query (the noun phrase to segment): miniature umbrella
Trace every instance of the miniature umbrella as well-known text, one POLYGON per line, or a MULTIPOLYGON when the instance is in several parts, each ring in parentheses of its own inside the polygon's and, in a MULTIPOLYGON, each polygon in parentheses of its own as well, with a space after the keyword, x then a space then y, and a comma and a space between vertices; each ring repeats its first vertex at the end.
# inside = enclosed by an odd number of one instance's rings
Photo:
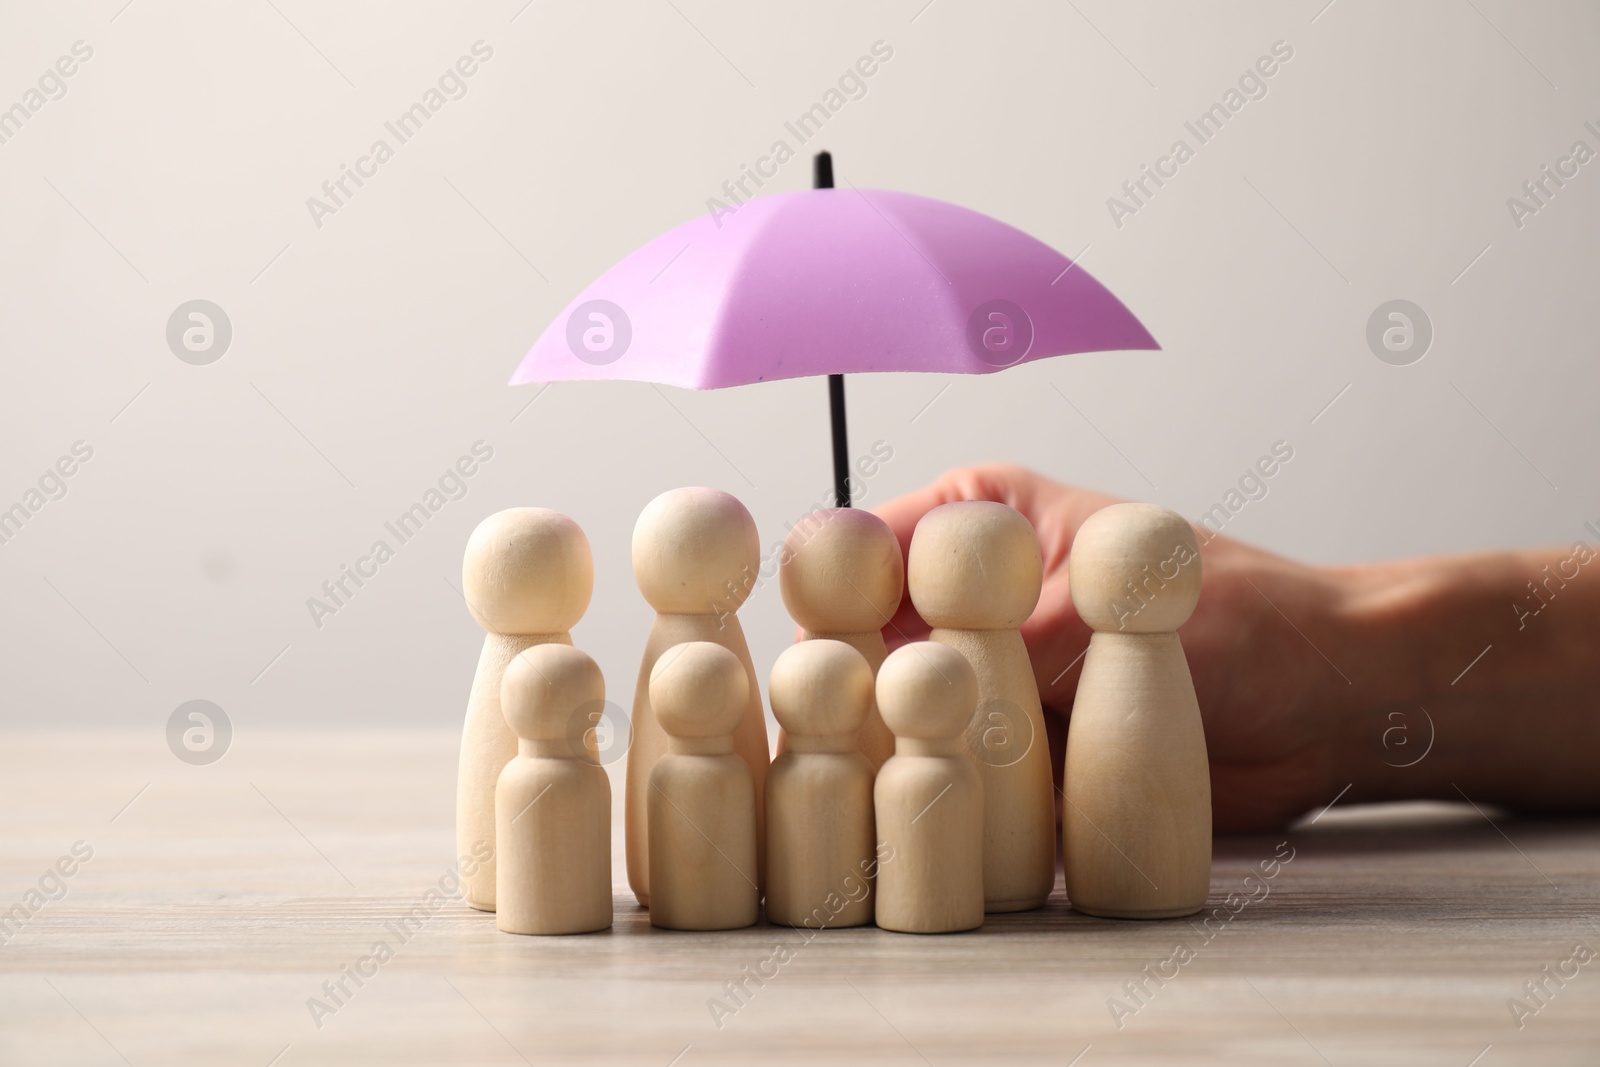
MULTIPOLYGON (((510 383, 624 379, 703 390, 826 373, 833 377, 834 467, 838 502, 848 507, 842 373, 897 371, 983 374, 1047 357, 1093 351, 1158 349, 1154 339, 1124 305, 1083 269, 1040 241, 988 216, 941 201, 899 192, 824 188, 756 197, 725 211, 694 218, 637 249, 584 289, 543 333, 519 365, 510 383)), ((818 185, 832 185, 826 153, 818 159, 818 185)))

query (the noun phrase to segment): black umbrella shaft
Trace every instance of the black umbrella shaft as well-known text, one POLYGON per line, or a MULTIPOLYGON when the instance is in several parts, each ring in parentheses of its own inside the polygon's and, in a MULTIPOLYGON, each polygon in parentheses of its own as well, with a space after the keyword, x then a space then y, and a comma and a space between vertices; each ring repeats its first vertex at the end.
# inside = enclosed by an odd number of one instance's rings
POLYGON ((824 151, 818 153, 814 158, 814 188, 821 189, 830 189, 835 187, 831 155, 829 152, 824 151))
POLYGON ((833 470, 837 507, 851 507, 851 497, 849 485, 850 475, 845 402, 844 379, 843 374, 829 374, 829 394, 832 432, 833 470))
MULTIPOLYGON (((829 374, 829 388, 834 482, 837 507, 850 507, 849 470, 844 378, 842 374, 829 374)), ((814 156, 814 187, 818 189, 831 189, 835 187, 831 154, 825 151, 814 156)))

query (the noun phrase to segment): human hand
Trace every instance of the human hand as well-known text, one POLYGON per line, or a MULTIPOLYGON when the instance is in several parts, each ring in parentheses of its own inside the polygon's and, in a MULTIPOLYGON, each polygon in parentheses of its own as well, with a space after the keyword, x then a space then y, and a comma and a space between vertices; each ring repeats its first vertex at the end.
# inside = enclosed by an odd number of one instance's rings
MULTIPOLYGON (((1202 590, 1198 608, 1180 631, 1205 725, 1212 783, 1214 825, 1221 831, 1272 828, 1335 798, 1338 752, 1338 697, 1351 683, 1319 649, 1345 646, 1342 587, 1332 572, 1298 563, 1200 528, 1202 590)), ((1077 616, 1068 591, 1067 557, 1082 521, 1119 498, 1054 482, 1018 465, 986 465, 948 471, 929 486, 877 507, 906 551, 917 521, 931 508, 954 501, 983 500, 1003 502, 1023 514, 1035 528, 1043 557, 1044 579, 1038 606, 1022 628, 1046 713, 1053 765, 1059 782, 1065 731, 1090 630, 1077 616)), ((928 638, 929 626, 918 617, 907 593, 884 633, 890 645, 928 638)))

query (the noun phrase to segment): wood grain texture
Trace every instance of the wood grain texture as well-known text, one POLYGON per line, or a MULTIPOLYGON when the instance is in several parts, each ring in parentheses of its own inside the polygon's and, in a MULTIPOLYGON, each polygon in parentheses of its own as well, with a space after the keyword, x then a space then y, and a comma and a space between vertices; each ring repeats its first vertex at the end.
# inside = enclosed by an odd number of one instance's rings
POLYGON ((1177 634, 1095 632, 1085 656, 1066 746, 1064 782, 1063 857, 1069 894, 1083 911, 1102 916, 1133 918, 1184 916, 1196 912, 1207 898, 1212 838, 1211 794, 1203 725, 1183 651, 1177 634))
POLYGON ((1153 504, 1121 503, 1100 509, 1082 524, 1074 539, 1068 577, 1073 606, 1093 632, 1073 702, 1063 772, 1062 852, 1068 895, 1078 910, 1105 918, 1144 919, 1184 917, 1203 909, 1208 895, 1213 828, 1208 754, 1202 717, 1184 649, 1176 632, 1197 607, 1201 591, 1201 557, 1193 527, 1178 513, 1153 504))
POLYGON ((990 501, 959 501, 936 506, 919 519, 907 552, 907 589, 919 615, 931 626, 930 640, 953 647, 965 656, 978 678, 978 696, 966 735, 984 793, 983 862, 985 910, 990 913, 1025 911, 1044 904, 1051 893, 1058 835, 1052 814, 1055 809, 1050 759, 1037 681, 1019 628, 1035 609, 1042 589, 1042 555, 1035 531, 1024 515, 1004 504, 990 501))
POLYGON ((731 615, 720 621, 711 615, 658 615, 647 638, 632 706, 629 756, 616 765, 628 769, 622 788, 625 824, 621 831, 626 846, 624 864, 638 904, 649 905, 648 823, 650 770, 668 749, 668 737, 658 722, 651 703, 650 675, 663 653, 676 646, 699 641, 713 642, 734 652, 746 670, 749 694, 744 714, 735 733, 735 749, 749 769, 755 789, 758 885, 764 883, 765 855, 765 776, 769 764, 765 714, 749 647, 737 618, 731 615))
POLYGON ((736 655, 745 668, 749 688, 744 714, 734 733, 735 750, 748 766, 755 791, 758 886, 764 882, 765 777, 771 754, 759 685, 749 648, 736 613, 757 583, 761 564, 759 536, 754 520, 741 502, 724 491, 702 487, 687 487, 664 492, 646 505, 634 527, 631 552, 634 578, 642 596, 657 613, 641 659, 631 718, 631 737, 624 795, 627 875, 639 904, 651 903, 648 816, 652 802, 648 784, 656 761, 667 751, 667 739, 652 710, 650 677, 661 654, 676 644, 703 641, 720 644, 736 655))
POLYGON ((906 644, 889 655, 880 669, 876 685, 880 712, 896 739, 895 753, 881 768, 874 783, 874 808, 878 838, 874 920, 880 929, 919 934, 944 934, 970 931, 982 926, 989 872, 985 864, 986 790, 963 739, 979 690, 978 678, 965 656, 950 647, 929 641, 906 644))
POLYGON ((500 703, 506 723, 518 738, 518 752, 500 773, 495 795, 496 922, 501 931, 532 935, 559 935, 596 932, 610 926, 613 912, 610 831, 612 822, 610 781, 596 758, 591 722, 604 698, 604 680, 594 659, 570 645, 548 644, 529 649, 514 659, 505 672, 500 703))
MULTIPOLYGON (((901 549, 892 529, 873 513, 855 508, 831 508, 814 511, 795 523, 786 537, 779 567, 780 591, 789 614, 802 629, 802 640, 825 639, 844 641, 863 655, 874 675, 888 654, 882 630, 898 608, 904 591, 904 568, 901 549)), ((870 697, 866 718, 856 732, 856 743, 875 773, 894 752, 894 739, 877 710, 874 696, 870 697)), ((785 752, 786 734, 780 727, 776 752, 785 752)))
POLYGON ((873 793, 875 769, 858 745, 859 731, 874 705, 874 670, 860 653, 844 642, 819 639, 797 642, 779 655, 769 676, 768 696, 780 728, 779 744, 790 745, 773 760, 767 779, 767 876, 764 905, 767 920, 779 925, 836 928, 869 924, 873 919, 875 828, 873 793))
MULTIPOLYGON (((569 517, 548 509, 523 507, 502 510, 481 521, 467 542, 462 565, 463 598, 472 617, 487 633, 471 687, 461 736, 456 808, 457 854, 463 856, 492 849, 496 834, 495 789, 502 769, 518 749, 500 708, 502 675, 510 661, 528 647, 544 643, 571 644, 569 632, 585 612, 593 590, 593 557, 585 534, 569 517)), ((492 912, 495 908, 496 870, 494 858, 462 870, 466 899, 476 908, 492 912)))
POLYGON ((655 762, 648 781, 648 827, 651 923, 675 931, 731 930, 747 927, 759 920, 761 895, 757 875, 759 847, 755 786, 748 766, 735 749, 734 732, 745 717, 750 693, 746 662, 720 644, 707 641, 677 645, 663 652, 652 673, 648 691, 656 722, 668 738, 668 749, 655 762))
MULTIPOLYGON (((1043 910, 990 917, 979 933, 915 938, 862 927, 805 935, 763 924, 731 934, 656 931, 620 884, 610 932, 551 940, 499 934, 493 916, 451 901, 401 941, 393 930, 438 887, 451 862, 457 734, 271 732, 239 713, 231 752, 209 768, 178 763, 155 724, 137 734, 7 735, 0 739, 0 902, 10 909, 77 840, 94 850, 65 886, 0 947, 0 1064, 254 1065, 612 1063, 688 1067, 702 1063, 1040 1064, 1163 1063, 1179 1058, 1230 1064, 1470 1064, 1594 1064, 1600 1043, 1600 960, 1585 966, 1519 1031, 1505 1005, 1543 966, 1559 964, 1578 942, 1600 947, 1600 821, 1489 821, 1466 805, 1330 811, 1311 826, 1279 835, 1218 838, 1208 911, 1193 919, 1135 923, 1089 918, 1067 908, 1059 885, 1043 910), (395 955, 318 1028, 305 1002, 385 939, 395 955), (1195 954, 1118 1028, 1107 1005, 1148 965, 1159 967, 1182 942, 1195 954), (1256 899, 1206 937, 1199 924, 1287 841, 1294 854, 1256 899), (726 989, 742 980, 751 993, 737 1006, 726 989), (714 1020, 711 999, 730 1008, 714 1020)), ((624 836, 613 831, 616 876, 624 836)))

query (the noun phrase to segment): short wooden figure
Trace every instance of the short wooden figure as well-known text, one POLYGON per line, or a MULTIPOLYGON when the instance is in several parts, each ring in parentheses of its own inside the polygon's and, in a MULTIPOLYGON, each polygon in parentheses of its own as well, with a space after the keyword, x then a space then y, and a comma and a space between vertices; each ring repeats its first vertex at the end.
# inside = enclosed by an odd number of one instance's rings
POLYGON ((500 704, 508 723, 519 739, 519 752, 500 773, 496 794, 497 925, 500 930, 520 934, 573 934, 602 930, 612 925, 611 838, 611 791, 607 774, 596 760, 588 736, 588 709, 599 707, 604 698, 604 682, 598 666, 588 655, 569 645, 547 644, 526 649, 505 670, 500 704))
POLYGON ((1065 755, 1063 835, 1067 893, 1074 908, 1093 915, 1123 918, 1160 918, 1192 914, 1204 906, 1209 887, 1212 833, 1208 760, 1202 721, 1185 655, 1175 630, 1189 617, 1198 602, 1201 585, 1200 554, 1194 530, 1179 514, 1153 504, 1128 503, 1109 506, 1086 519, 1076 535, 1069 560, 1069 586, 1078 615, 1094 630, 1078 682, 1065 755))
POLYGON ((746 927, 757 921, 760 897, 757 880, 756 788, 747 763, 735 753, 734 734, 748 705, 749 681, 741 659, 719 643, 697 641, 672 646, 658 658, 649 681, 651 705, 670 746, 655 763, 650 775, 648 816, 651 925, 674 930, 720 930, 746 927))
POLYGON ((965 735, 985 788, 984 866, 986 911, 1013 912, 1042 906, 1054 887, 1056 841, 1054 787, 1038 686, 1019 628, 1036 606, 1042 585, 1042 556, 1033 527, 1019 512, 1001 503, 967 500, 932 508, 917 524, 908 551, 908 587, 914 607, 932 629, 930 639, 951 646, 966 656, 978 678, 978 703, 965 735))
MULTIPOLYGON (((790 528, 779 562, 780 589, 789 614, 802 629, 804 639, 823 638, 844 641, 862 654, 874 676, 887 654, 882 630, 897 610, 903 593, 904 570, 898 541, 886 522, 869 512, 852 508, 833 508, 814 511, 790 528)), ((876 771, 893 752, 894 740, 877 710, 874 696, 862 724, 856 732, 857 747, 876 771)), ((778 752, 785 750, 785 734, 779 731, 778 752)))
POLYGON ((496 865, 494 861, 496 784, 503 767, 517 753, 517 741, 501 710, 502 677, 509 662, 526 648, 545 643, 570 644, 570 629, 581 619, 593 591, 593 563, 589 544, 578 524, 556 511, 538 508, 517 508, 500 511, 481 522, 468 540, 463 563, 463 593, 470 614, 487 632, 468 700, 459 761, 456 812, 457 857, 491 857, 462 879, 464 899, 473 909, 495 911, 496 865))
POLYGON ((710 488, 682 488, 663 493, 646 506, 636 524, 631 547, 636 585, 657 614, 643 654, 631 718, 632 739, 626 768, 625 807, 626 858, 629 883, 641 905, 650 905, 648 847, 649 776, 657 759, 667 750, 667 741, 652 709, 649 682, 656 662, 665 649, 684 642, 709 641, 725 646, 744 665, 748 684, 741 717, 734 731, 735 751, 746 761, 756 788, 758 836, 763 832, 764 786, 769 757, 765 715, 750 653, 736 612, 755 587, 760 564, 758 531, 747 509, 732 495, 710 488))
POLYGON ((766 916, 769 922, 811 929, 859 926, 873 922, 874 828, 873 805, 874 768, 857 747, 860 727, 873 703, 874 675, 865 658, 847 643, 820 638, 795 644, 780 654, 769 677, 769 694, 775 718, 787 733, 788 748, 774 760, 767 778, 767 849, 766 916))
POLYGON ((979 775, 965 749, 963 736, 977 699, 978 679, 963 655, 947 645, 923 642, 905 645, 888 656, 879 671, 876 686, 878 709, 896 738, 895 754, 879 769, 874 788, 877 829, 881 841, 877 871, 875 922, 884 929, 914 933, 940 933, 976 929, 984 920, 983 830, 986 801, 979 775))

